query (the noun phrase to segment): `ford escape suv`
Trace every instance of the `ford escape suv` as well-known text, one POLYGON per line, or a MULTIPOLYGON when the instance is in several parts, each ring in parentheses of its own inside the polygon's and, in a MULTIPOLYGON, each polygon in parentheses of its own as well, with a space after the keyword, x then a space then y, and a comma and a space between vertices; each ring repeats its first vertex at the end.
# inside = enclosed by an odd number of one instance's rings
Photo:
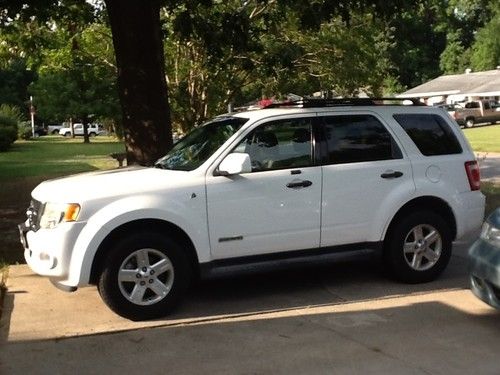
POLYGON ((450 258, 453 241, 480 227, 483 218, 485 198, 480 191, 479 168, 472 151, 457 124, 441 109, 417 105, 396 105, 373 99, 304 100, 263 109, 224 115, 196 128, 173 146, 171 150, 152 167, 134 167, 82 174, 44 182, 34 189, 26 220, 19 228, 27 263, 36 273, 46 276, 59 288, 69 291, 88 285, 96 285, 105 303, 119 315, 136 321, 164 316, 178 304, 192 278, 229 267, 294 259, 330 257, 334 259, 357 254, 379 254, 394 277, 404 282, 417 283, 433 280, 444 270, 450 258))

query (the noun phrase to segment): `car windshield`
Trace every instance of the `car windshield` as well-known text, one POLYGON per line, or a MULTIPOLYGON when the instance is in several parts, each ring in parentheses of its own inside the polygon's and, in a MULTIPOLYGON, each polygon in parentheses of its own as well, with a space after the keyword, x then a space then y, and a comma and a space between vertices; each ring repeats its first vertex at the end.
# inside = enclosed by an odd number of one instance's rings
POLYGON ((233 117, 221 117, 194 129, 178 142, 173 147, 167 154, 155 163, 155 167, 163 169, 179 170, 190 171, 195 169, 205 162, 217 149, 249 120, 245 118, 233 117))

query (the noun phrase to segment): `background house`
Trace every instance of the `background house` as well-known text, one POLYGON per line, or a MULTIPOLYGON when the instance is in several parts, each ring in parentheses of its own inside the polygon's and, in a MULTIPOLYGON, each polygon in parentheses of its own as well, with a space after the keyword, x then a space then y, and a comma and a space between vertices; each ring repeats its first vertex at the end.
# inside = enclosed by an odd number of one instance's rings
POLYGON ((464 74, 448 75, 444 75, 409 90, 397 96, 401 98, 417 97, 422 99, 429 104, 445 103, 450 104, 464 101, 482 99, 491 99, 498 102, 500 97, 500 66, 493 70, 478 72, 472 72, 468 68, 464 74))

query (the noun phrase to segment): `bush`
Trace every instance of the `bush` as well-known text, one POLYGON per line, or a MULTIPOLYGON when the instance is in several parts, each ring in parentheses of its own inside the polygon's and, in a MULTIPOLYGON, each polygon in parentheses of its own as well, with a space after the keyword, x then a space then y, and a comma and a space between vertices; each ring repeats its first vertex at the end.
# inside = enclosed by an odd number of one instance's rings
POLYGON ((18 124, 18 138, 20 139, 27 140, 32 138, 32 128, 31 123, 27 121, 23 121, 18 124))
POLYGON ((17 138, 17 131, 15 127, 4 127, 0 126, 0 152, 7 151, 17 138))
POLYGON ((5 104, 1 104, 0 107, 0 152, 8 150, 12 144, 17 139, 18 135, 18 124, 22 119, 22 112, 18 107, 5 104))

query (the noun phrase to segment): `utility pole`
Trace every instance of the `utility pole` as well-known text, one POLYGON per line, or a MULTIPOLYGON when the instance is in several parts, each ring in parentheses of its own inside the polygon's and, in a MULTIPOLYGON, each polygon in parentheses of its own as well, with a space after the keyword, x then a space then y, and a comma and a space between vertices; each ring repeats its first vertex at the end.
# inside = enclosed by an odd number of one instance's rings
POLYGON ((34 97, 30 96, 30 115, 31 119, 32 135, 33 139, 35 136, 35 125, 34 120, 35 112, 35 108, 33 105, 33 98, 34 97))

